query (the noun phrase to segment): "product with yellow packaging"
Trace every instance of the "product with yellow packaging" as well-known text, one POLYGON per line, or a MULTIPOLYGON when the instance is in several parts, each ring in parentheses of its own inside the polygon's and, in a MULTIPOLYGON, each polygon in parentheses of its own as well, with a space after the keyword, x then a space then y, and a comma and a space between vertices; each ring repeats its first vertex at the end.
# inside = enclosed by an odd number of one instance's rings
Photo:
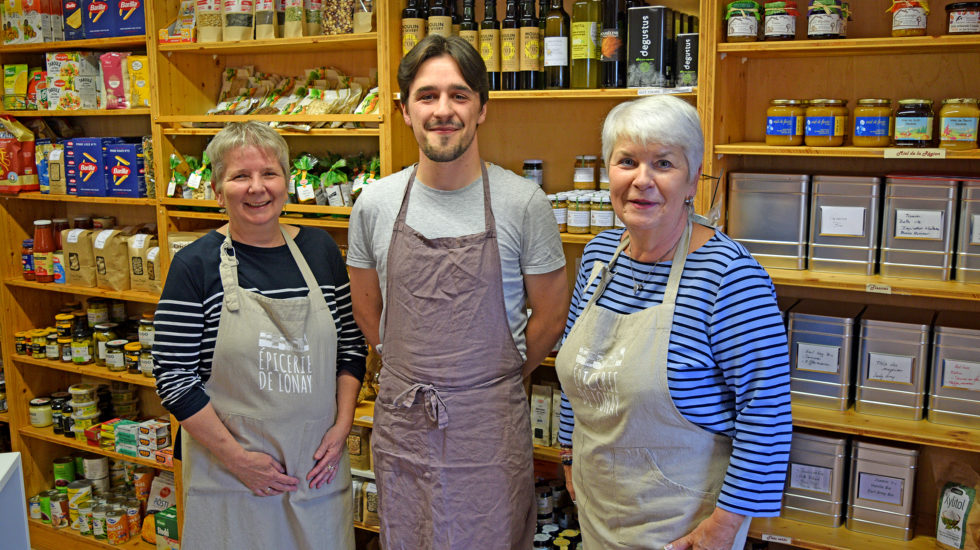
POLYGON ((3 82, 4 86, 3 108, 7 110, 23 110, 27 108, 28 65, 24 64, 10 64, 3 67, 4 73, 4 78, 3 82))
POLYGON ((860 147, 886 147, 891 144, 892 126, 892 119, 891 100, 885 99, 868 98, 858 100, 857 105, 854 109, 853 145, 860 147))
POLYGON ((833 99, 813 99, 806 111, 805 136, 805 145, 814 147, 831 146, 843 146, 847 125, 848 113, 845 100, 833 99))
POLYGON ((765 144, 775 146, 798 146, 803 144, 805 124, 805 110, 800 100, 782 99, 774 99, 770 101, 770 106, 767 111, 765 144))
POLYGON ((971 98, 951 98, 943 101, 943 106, 940 111, 940 147, 945 149, 958 150, 976 149, 978 145, 978 121, 980 121, 980 110, 977 99, 971 98))
POLYGON ((129 80, 130 102, 130 107, 149 107, 150 103, 150 88, 149 81, 148 60, 147 56, 139 55, 130 55, 125 62, 129 80))

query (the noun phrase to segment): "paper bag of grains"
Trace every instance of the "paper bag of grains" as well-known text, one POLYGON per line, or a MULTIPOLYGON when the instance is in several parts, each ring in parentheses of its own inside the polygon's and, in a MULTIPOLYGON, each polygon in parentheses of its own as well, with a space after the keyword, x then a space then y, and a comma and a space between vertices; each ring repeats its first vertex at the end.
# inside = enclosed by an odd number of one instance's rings
POLYGON ((127 245, 128 237, 123 230, 113 229, 106 229, 95 232, 92 238, 92 245, 96 268, 97 286, 104 289, 117 291, 130 290, 129 258, 127 245))
POLYGON ((196 0, 195 11, 197 30, 197 42, 219 42, 222 38, 222 20, 220 6, 220 0, 196 0))
POLYGON ((977 501, 977 495, 980 491, 980 474, 968 464, 950 460, 937 459, 933 465, 936 486, 942 486, 939 497, 937 516, 936 547, 948 550, 980 550, 980 505, 977 501))
POLYGON ((92 235, 93 231, 85 229, 67 229, 62 231, 62 244, 65 260, 65 278, 67 284, 93 288, 97 285, 96 266, 92 244, 92 235))
POLYGON ((347 439, 347 446, 349 454, 351 468, 362 470, 371 470, 370 432, 370 428, 359 426, 352 426, 347 439))
POLYGON ((148 292, 158 295, 162 293, 162 269, 159 245, 146 250, 145 263, 145 268, 147 275, 147 280, 148 292))
POLYGON ((253 0, 225 0, 222 5, 222 37, 223 41, 237 41, 252 40, 254 35, 254 4, 253 0))
POLYGON ((275 0, 257 0, 255 4, 255 12, 254 16, 255 26, 255 40, 275 39, 277 35, 275 0))
POLYGON ((297 37, 302 37, 304 34, 305 21, 304 0, 284 0, 285 16, 283 36, 288 38, 297 37))
POLYGON ((174 257, 178 251, 182 249, 202 236, 201 234, 193 232, 170 232, 168 235, 168 245, 170 258, 174 257))
POLYGON ((149 275, 146 265, 146 256, 150 249, 157 246, 157 239, 155 236, 141 233, 132 236, 128 241, 128 251, 130 271, 130 284, 132 290, 145 291, 150 291, 149 275))

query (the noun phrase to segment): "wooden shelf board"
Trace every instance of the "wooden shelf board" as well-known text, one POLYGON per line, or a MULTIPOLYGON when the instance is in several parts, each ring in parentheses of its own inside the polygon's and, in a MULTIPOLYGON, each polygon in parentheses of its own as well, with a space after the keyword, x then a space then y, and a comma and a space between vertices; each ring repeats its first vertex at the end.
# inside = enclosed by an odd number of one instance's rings
POLYGON ((943 447, 980 453, 980 431, 959 427, 933 423, 926 420, 915 421, 857 413, 852 409, 843 412, 800 405, 793 405, 793 426, 817 429, 930 446, 943 447))
MULTIPOLYGON (((299 130, 277 129, 277 132, 285 137, 380 137, 381 133, 379 128, 363 128, 351 129, 339 128, 335 129, 323 128, 315 128, 307 132, 297 131, 299 130)), ((174 136, 212 136, 218 133, 222 128, 194 128, 170 127, 162 129, 163 135, 174 136)))
POLYGON ((785 269, 766 268, 775 284, 780 285, 866 292, 896 295, 941 298, 963 300, 980 300, 980 284, 951 281, 940 281, 874 276, 869 276, 785 269))
POLYGON ((534 446, 533 454, 535 459, 555 463, 560 463, 559 449, 558 448, 535 445, 534 446))
POLYGON ((843 526, 836 528, 822 526, 781 518, 756 518, 752 520, 748 537, 789 545, 793 547, 814 550, 850 550, 856 548, 863 550, 931 550, 936 547, 936 539, 925 536, 917 536, 910 541, 902 541, 848 530, 843 526))
POLYGON ((10 423, 8 411, 4 411, 0 413, 0 422, 9 424, 10 423))
POLYGON ((583 234, 561 233, 561 241, 565 243, 585 244, 592 240, 596 236, 590 233, 583 234))
POLYGON ((173 467, 169 467, 152 460, 137 457, 133 457, 97 447, 91 446, 74 438, 69 438, 55 434, 51 428, 37 428, 28 425, 20 427, 18 431, 22 436, 51 442, 115 459, 127 461, 165 471, 173 471, 173 467))
MULTIPOLYGON (((732 143, 715 145, 714 152, 718 154, 743 155, 829 157, 846 158, 875 158, 884 159, 884 148, 844 146, 838 147, 777 146, 771 146, 761 142, 736 142, 732 143)), ((980 160, 980 149, 964 151, 946 151, 946 159, 932 159, 935 160, 980 160)))
POLYGON ((48 524, 43 524, 40 520, 28 519, 32 546, 41 549, 68 548, 75 550, 86 550, 93 549, 155 550, 156 546, 144 541, 138 536, 121 545, 112 545, 103 540, 97 540, 92 536, 85 536, 68 527, 57 529, 48 524))
POLYGON ((131 36, 48 42, 0 46, 0 53, 6 54, 13 53, 42 53, 52 51, 75 50, 110 50, 120 48, 146 48, 146 35, 141 35, 131 36))
POLYGON ((959 53, 980 52, 980 35, 945 35, 943 36, 892 37, 822 40, 799 40, 768 42, 730 43, 718 43, 717 48, 718 53, 755 58, 780 57, 829 57, 863 55, 875 55, 944 53, 954 50, 959 53))
POLYGON ((556 365, 556 360, 555 356, 548 356, 550 357, 546 357, 541 363, 540 366, 550 367, 554 368, 556 365))
POLYGON ((26 288, 71 294, 75 294, 143 303, 156 304, 159 300, 159 296, 145 292, 135 291, 113 291, 92 287, 82 287, 74 285, 47 283, 38 283, 34 281, 28 281, 18 278, 10 278, 5 281, 8 287, 26 288))
MULTIPOLYGON (((279 220, 283 223, 302 226, 330 228, 341 229, 349 227, 349 220, 345 219, 319 218, 305 217, 282 216, 279 220)), ((170 218, 181 219, 196 219, 220 221, 228 221, 227 215, 223 213, 213 212, 202 212, 175 210, 171 210, 167 212, 170 218)))
POLYGON ((171 52, 207 55, 222 54, 259 54, 263 55, 280 53, 364 50, 377 48, 378 37, 376 32, 367 33, 287 38, 225 42, 196 43, 170 43, 158 45, 159 51, 165 53, 171 52))
POLYGON ((0 114, 4 114, 16 117, 73 117, 96 116, 150 116, 150 108, 138 108, 109 110, 105 109, 64 111, 65 110, 9 110, 0 112, 0 114))
POLYGON ((35 359, 24 355, 15 355, 11 358, 16 362, 85 375, 107 380, 121 381, 136 385, 155 388, 155 378, 123 372, 114 372, 105 367, 94 364, 80 365, 59 361, 35 359))
POLYGON ((48 194, 37 192, 25 192, 15 195, 3 195, 4 198, 46 201, 104 204, 134 205, 141 206, 154 206, 156 202, 154 199, 146 198, 97 197, 79 196, 70 195, 48 194))
POLYGON ((290 122, 297 123, 320 122, 373 122, 380 123, 383 119, 382 115, 366 114, 357 115, 353 114, 303 115, 208 115, 168 115, 156 117, 155 121, 162 124, 205 123, 218 123, 254 121, 267 122, 290 122))
POLYGON ((362 522, 353 521, 353 524, 356 530, 357 529, 369 531, 376 533, 380 533, 380 527, 366 524, 362 522))
POLYGON ((593 99, 597 100, 612 99, 633 99, 647 95, 673 95, 685 98, 697 99, 697 88, 686 88, 634 88, 612 89, 584 89, 550 90, 495 91, 490 91, 490 99, 499 100, 551 100, 574 99, 593 99))

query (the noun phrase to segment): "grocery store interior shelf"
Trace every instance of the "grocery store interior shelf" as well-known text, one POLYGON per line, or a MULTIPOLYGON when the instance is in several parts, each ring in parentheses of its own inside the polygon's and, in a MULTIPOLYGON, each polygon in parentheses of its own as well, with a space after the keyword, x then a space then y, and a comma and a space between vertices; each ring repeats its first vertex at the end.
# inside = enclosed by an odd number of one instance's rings
MULTIPOLYGON (((858 147, 850 146, 828 147, 786 146, 776 146, 768 145, 763 142, 736 142, 725 144, 718 144, 714 146, 714 152, 718 154, 741 155, 827 157, 852 158, 875 158, 884 159, 884 148, 876 147, 858 147)), ((980 159, 980 150, 974 150, 965 151, 946 151, 945 160, 969 160, 980 159)), ((937 157, 931 160, 942 160, 937 157)), ((916 159, 920 160, 929 160, 931 159, 916 159)))
POLYGON ((102 379, 120 381, 140 386, 155 387, 155 379, 138 374, 133 374, 126 372, 114 372, 105 367, 94 364, 77 365, 73 363, 43 359, 35 359, 31 357, 22 355, 15 355, 12 360, 22 363, 69 372, 77 373, 102 379))
POLYGON ((80 203, 111 204, 146 206, 153 206, 157 203, 155 199, 145 198, 100 197, 51 194, 36 192, 23 192, 16 195, 4 195, 3 198, 48 201, 80 203))
POLYGON ((792 546, 798 548, 814 550, 931 550, 936 548, 936 539, 920 535, 908 542, 851 531, 842 526, 837 528, 826 527, 780 518, 754 518, 750 526, 749 537, 792 546))
POLYGON ((43 548, 69 548, 73 550, 100 550, 104 549, 141 550, 155 550, 156 546, 144 541, 138 536, 120 545, 112 545, 103 540, 97 540, 92 536, 85 536, 76 531, 69 528, 55 528, 38 520, 28 519, 32 546, 43 548))
POLYGON ((156 118, 156 122, 169 124, 196 123, 218 123, 254 121, 265 122, 290 122, 295 123, 324 122, 371 122, 378 123, 382 122, 382 116, 373 114, 341 114, 307 115, 303 114, 295 115, 248 115, 162 115, 156 118))
MULTIPOLYGON (((277 129, 277 132, 285 137, 380 137, 380 128, 357 128, 353 129, 341 128, 314 128, 307 132, 289 129, 277 129)), ((212 136, 218 133, 222 129, 217 127, 213 128, 195 128, 171 127, 162 129, 163 135, 174 136, 212 136)))
POLYGON ((354 521, 354 528, 369 531, 376 533, 380 532, 379 526, 370 525, 360 522, 354 521))
POLYGON ((980 52, 980 35, 944 35, 939 36, 889 37, 825 40, 803 40, 733 43, 718 43, 717 48, 718 53, 754 58, 785 57, 832 57, 862 55, 885 55, 902 54, 909 55, 935 53, 942 53, 952 48, 959 52, 980 52))
POLYGON ((585 244, 592 240, 592 238, 596 236, 590 233, 582 234, 562 233, 560 234, 562 242, 566 243, 585 244))
POLYGON ((952 281, 941 281, 875 276, 870 276, 771 268, 766 268, 774 283, 780 285, 855 291, 885 294, 967 300, 980 300, 980 284, 975 284, 952 281))
POLYGON ((16 110, 0 111, 0 114, 4 114, 17 117, 29 118, 34 117, 72 117, 95 116, 149 116, 151 111, 149 107, 139 107, 141 108, 117 109, 110 110, 106 109, 82 110, 16 110))
POLYGON ((9 415, 7 411, 2 411, 4 412, 0 412, 0 422, 9 424, 10 420, 9 419, 9 415))
POLYGON ((26 44, 2 45, 3 54, 14 53, 44 53, 53 51, 86 49, 87 50, 105 50, 121 48, 133 48, 139 50, 145 50, 146 44, 146 36, 142 35, 130 36, 50 42, 43 42, 26 44))
POLYGON ((169 471, 173 471, 173 467, 164 466, 153 460, 129 456, 105 449, 88 445, 73 438, 69 438, 59 434, 55 434, 50 427, 42 428, 38 428, 28 425, 19 428, 19 433, 23 436, 35 439, 47 441, 115 459, 127 461, 161 470, 169 471))
POLYGON ((105 298, 152 304, 156 304, 159 300, 159 296, 145 292, 137 291, 114 291, 102 289, 95 287, 84 287, 73 285, 49 283, 39 283, 35 281, 29 281, 19 278, 10 278, 5 281, 8 287, 30 288, 40 290, 105 298))
POLYGON ((376 49, 378 37, 376 32, 368 33, 280 38, 269 40, 255 40, 199 43, 176 43, 158 44, 159 52, 187 53, 207 55, 222 54, 271 54, 297 52, 334 51, 340 50, 345 51, 355 50, 376 49))

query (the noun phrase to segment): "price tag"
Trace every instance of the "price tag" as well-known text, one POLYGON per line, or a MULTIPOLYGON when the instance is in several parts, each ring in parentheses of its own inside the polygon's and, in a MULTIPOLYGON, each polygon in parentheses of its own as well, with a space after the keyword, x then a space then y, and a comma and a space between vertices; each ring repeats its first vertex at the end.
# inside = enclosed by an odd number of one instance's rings
POLYGON ((166 193, 168 197, 172 197, 175 195, 176 187, 176 180, 172 178, 169 182, 168 185, 167 189, 167 193, 166 193))
POLYGON ((971 216, 971 235, 970 244, 980 244, 980 215, 975 214, 971 216))
POLYGON ((973 391, 980 392, 980 363, 946 359, 943 365, 943 379, 942 386, 946 388, 955 388, 973 391))
POLYGON ((793 539, 790 537, 788 537, 763 533, 761 536, 762 540, 767 542, 771 542, 788 545, 792 545, 793 539))
POLYGON ((199 172, 195 171, 188 177, 187 182, 187 187, 193 189, 197 189, 201 186, 202 177, 199 172))
POLYGON ((872 293, 887 294, 889 295, 892 294, 892 288, 890 285, 874 283, 867 283, 866 286, 866 292, 872 293))
POLYGON ((895 238, 925 240, 943 240, 943 211, 921 210, 911 210, 897 209, 896 214, 894 234, 895 238))
POLYGON ((885 476, 883 476, 862 472, 859 473, 858 492, 858 498, 878 502, 901 506, 903 499, 904 479, 885 476))
POLYGON ((946 149, 936 148, 885 148, 883 158, 888 159, 946 159, 946 149))

